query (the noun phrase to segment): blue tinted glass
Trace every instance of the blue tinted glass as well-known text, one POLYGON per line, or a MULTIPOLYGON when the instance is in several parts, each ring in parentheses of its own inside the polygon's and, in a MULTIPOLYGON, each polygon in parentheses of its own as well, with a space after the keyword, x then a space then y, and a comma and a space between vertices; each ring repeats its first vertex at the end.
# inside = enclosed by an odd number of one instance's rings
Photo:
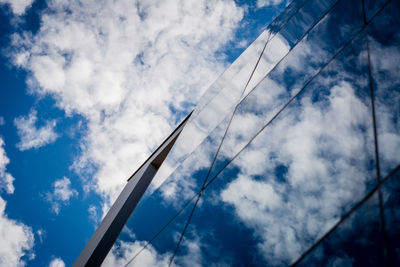
POLYGON ((400 163, 400 158, 399 154, 400 148, 400 60, 400 30, 399 32, 400 19, 399 15, 400 11, 400 1, 392 1, 371 23, 367 29, 369 36, 369 41, 371 60, 372 74, 374 83, 375 105, 375 109, 378 139, 381 176, 384 177, 395 167, 400 163))
POLYGON ((398 169, 383 185, 383 189, 384 211, 386 227, 388 243, 389 253, 389 259, 392 266, 399 266, 400 264, 400 204, 400 172, 398 169))
POLYGON ((253 138, 258 131, 271 120, 276 113, 319 71, 343 46, 347 42, 358 32, 363 24, 361 9, 361 0, 349 1, 340 1, 306 38, 301 41, 269 74, 238 106, 221 147, 216 163, 212 171, 213 176, 216 173, 253 138))
POLYGON ((370 21, 377 12, 388 2, 390 1, 386 0, 364 0, 365 5, 365 9, 366 17, 367 21, 370 21))
POLYGON ((370 91, 368 84, 368 68, 365 44, 365 34, 362 34, 333 61, 300 94, 214 179, 210 179, 189 226, 186 237, 189 241, 198 238, 199 252, 203 265, 218 264, 251 266, 252 265, 266 266, 287 265, 292 263, 299 257, 321 237, 348 211, 376 185, 370 91))
POLYGON ((380 220, 380 216, 378 192, 375 192, 372 196, 348 217, 326 237, 306 256, 295 266, 305 266, 309 267, 318 266, 385 266, 382 227, 380 220))

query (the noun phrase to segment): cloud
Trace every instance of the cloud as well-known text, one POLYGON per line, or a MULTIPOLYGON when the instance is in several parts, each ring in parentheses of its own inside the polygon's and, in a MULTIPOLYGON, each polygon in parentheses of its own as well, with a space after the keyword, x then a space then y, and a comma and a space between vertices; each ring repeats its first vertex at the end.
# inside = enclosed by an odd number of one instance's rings
POLYGON ((82 2, 74 1, 53 0, 48 2, 48 10, 42 14, 41 27, 36 37, 29 34, 14 35, 13 43, 18 52, 14 54, 14 63, 31 73, 28 81, 30 91, 38 95, 52 95, 58 106, 70 114, 78 113, 87 119, 88 132, 81 142, 82 154, 75 162, 74 169, 82 178, 87 189, 94 189, 109 203, 116 198, 129 176, 170 132, 178 121, 193 108, 200 95, 226 66, 226 61, 216 54, 234 37, 234 32, 243 16, 243 10, 232 1, 185 0, 151 1, 104 0, 99 2, 87 1, 82 2))
POLYGON ((64 261, 60 258, 55 258, 50 262, 49 267, 65 267, 65 265, 64 261))
POLYGON ((1 126, 5 125, 5 121, 3 117, 1 115, 0 118, 0 126, 1 126))
POLYGON ((77 196, 78 192, 74 189, 71 188, 71 181, 66 177, 61 178, 63 179, 56 180, 53 184, 53 192, 47 193, 46 196, 46 200, 52 204, 52 209, 57 215, 59 212, 62 204, 63 205, 68 205, 71 198, 77 196))
MULTIPOLYGON (((0 197, 0 266, 21 266, 25 265, 25 261, 20 258, 28 255, 30 260, 34 255, 31 251, 34 241, 34 236, 30 227, 9 218, 5 212, 6 205, 6 201, 0 197)), ((7 156, 3 147, 5 142, 0 137, 0 189, 5 189, 7 193, 12 194, 14 191, 13 181, 14 179, 11 174, 6 172, 6 166, 9 162, 9 158, 7 156)))
MULTIPOLYGON (((131 267, 138 266, 142 267, 161 266, 168 266, 173 252, 174 247, 172 247, 164 253, 160 253, 151 243, 137 255, 133 261, 130 260, 146 245, 146 242, 142 241, 127 242, 119 241, 117 246, 115 245, 105 259, 102 266, 124 266, 129 262, 128 266, 131 267)), ((180 246, 179 252, 174 259, 172 266, 203 266, 202 261, 202 257, 200 247, 202 247, 201 238, 195 237, 191 239, 184 238, 180 246)), ((215 264, 215 266, 229 266, 220 262, 215 264)), ((179 232, 172 233, 179 238, 179 232)))
POLYGON ((0 0, 0 3, 7 4, 9 4, 14 14, 19 15, 23 15, 27 9, 28 8, 32 5, 33 1, 34 0, 0 0))
POLYGON ((6 153, 3 146, 5 145, 3 140, 0 136, 0 190, 2 189, 6 191, 9 195, 10 194, 14 193, 14 188, 13 184, 14 178, 10 173, 6 172, 6 167, 9 163, 10 161, 6 154, 6 153))
POLYGON ((89 219, 95 223, 96 225, 100 223, 101 218, 101 214, 99 214, 98 209, 95 205, 90 205, 88 209, 89 219))
POLYGON ((27 117, 23 116, 14 119, 14 123, 17 128, 17 133, 20 138, 20 142, 16 145, 18 149, 22 151, 27 150, 33 148, 37 149, 38 148, 54 142, 58 137, 57 133, 55 133, 54 129, 56 125, 56 120, 46 121, 44 126, 40 127, 36 127, 37 117, 37 112, 33 109, 27 117))
MULTIPOLYGON (((142 241, 136 241, 134 242, 120 242, 118 247, 114 246, 103 262, 102 266, 123 266, 134 257, 139 250, 146 244, 142 241)), ((171 253, 159 254, 153 246, 150 245, 145 248, 133 262, 128 265, 131 266, 145 266, 168 266, 171 253)))
POLYGON ((283 2, 287 2, 284 0, 257 0, 257 8, 261 8, 265 7, 274 6, 281 4, 283 2))
POLYGON ((35 256, 31 252, 34 242, 34 237, 31 228, 21 223, 14 220, 8 218, 8 217, 5 213, 6 202, 0 196, 0 266, 25 266, 25 261, 21 258, 28 255, 30 260, 35 256))

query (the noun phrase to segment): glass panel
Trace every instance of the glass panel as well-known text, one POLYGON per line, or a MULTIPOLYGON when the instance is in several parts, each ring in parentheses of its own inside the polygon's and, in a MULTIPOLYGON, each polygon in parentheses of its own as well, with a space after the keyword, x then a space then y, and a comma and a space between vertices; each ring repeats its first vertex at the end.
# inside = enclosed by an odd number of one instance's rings
POLYGON ((385 3, 390 2, 387 0, 364 0, 365 6, 365 10, 367 21, 368 21, 383 7, 385 3))
POLYGON ((304 258, 296 266, 377 266, 385 266, 384 253, 384 247, 382 230, 382 226, 380 222, 380 216, 378 192, 375 192, 372 196, 347 218, 316 247, 304 258))
POLYGON ((269 72, 301 39, 310 28, 318 22, 325 13, 337 0, 323 0, 321 1, 308 1, 290 20, 268 43, 257 67, 249 84, 246 88, 245 92, 243 96, 247 95, 269 72))
POLYGON ((378 139, 381 176, 384 177, 395 167, 400 163, 400 119, 400 41, 400 31, 398 25, 400 25, 400 1, 392 1, 372 22, 368 27, 371 61, 372 73, 374 83, 375 103, 375 109, 378 139))
POLYGON ((187 240, 198 239, 201 264, 206 266, 212 263, 239 266, 259 265, 264 266, 287 265, 293 262, 331 228, 348 211, 376 185, 370 91, 368 84, 368 67, 365 49, 365 34, 347 47, 338 59, 331 62, 311 84, 280 113, 278 117, 255 138, 215 179, 211 179, 193 216, 186 235, 187 240))
POLYGON ((389 252, 389 259, 392 266, 400 266, 400 172, 399 170, 389 178, 383 185, 383 191, 384 211, 387 235, 389 252))
POLYGON ((292 50, 269 74, 239 105, 235 112, 234 116, 222 144, 221 150, 219 151, 216 163, 213 168, 212 173, 214 175, 255 136, 256 133, 262 129, 284 105, 288 102, 290 98, 297 94, 306 83, 339 51, 343 46, 347 42, 358 32, 363 24, 361 9, 361 1, 345 1, 341 0, 331 11, 316 27, 313 31, 292 50))
POLYGON ((179 237, 194 206, 194 200, 187 205, 187 207, 180 213, 156 236, 157 231, 151 235, 147 235, 147 231, 146 226, 152 226, 158 218, 148 216, 145 222, 142 222, 142 225, 138 225, 131 221, 125 226, 118 239, 110 251, 102 265, 103 266, 168 266, 169 262, 177 244, 179 237), (148 243, 154 236, 149 245, 148 243))

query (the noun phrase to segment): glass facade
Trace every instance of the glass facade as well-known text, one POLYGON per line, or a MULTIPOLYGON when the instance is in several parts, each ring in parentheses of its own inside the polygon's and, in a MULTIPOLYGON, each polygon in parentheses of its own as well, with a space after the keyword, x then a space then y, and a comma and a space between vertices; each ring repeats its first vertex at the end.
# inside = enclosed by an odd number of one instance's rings
POLYGON ((395 266, 400 264, 400 56, 400 0, 294 0, 215 82, 203 96, 164 162, 104 261, 103 265, 152 266, 395 266))

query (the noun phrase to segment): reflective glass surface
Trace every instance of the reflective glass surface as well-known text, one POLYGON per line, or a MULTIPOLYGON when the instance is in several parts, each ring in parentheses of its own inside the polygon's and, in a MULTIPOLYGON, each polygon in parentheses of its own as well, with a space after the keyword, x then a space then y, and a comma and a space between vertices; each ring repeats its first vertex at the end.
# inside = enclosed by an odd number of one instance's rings
POLYGON ((366 17, 366 18, 369 22, 383 6, 389 2, 391 1, 389 0, 364 0, 366 17))
POLYGON ((375 98, 375 109, 378 139, 381 176, 384 177, 395 167, 400 163, 400 63, 400 33, 398 25, 400 25, 400 1, 392 1, 382 12, 378 14, 367 28, 369 36, 369 41, 372 73, 375 98))
POLYGON ((337 0, 323 0, 321 1, 308 1, 295 13, 293 15, 287 23, 282 26, 282 29, 271 38, 266 47, 251 80, 248 85, 243 96, 246 96, 270 71, 300 40, 311 27, 317 23, 326 12, 337 0))
POLYGON ((380 216, 378 192, 376 191, 373 195, 348 217, 326 237, 307 255, 295 266, 302 266, 306 267, 319 266, 385 266, 384 251, 384 246, 382 228, 380 216))
POLYGON ((373 188, 377 183, 374 157, 373 134, 370 92, 368 82, 368 65, 366 49, 365 34, 361 34, 310 83, 216 178, 210 180, 196 209, 185 236, 189 240, 200 236, 200 253, 203 265, 208 265, 212 263, 239 266, 284 266, 292 263, 299 257, 332 227, 335 223, 373 188))
POLYGON ((392 266, 399 266, 400 262, 400 242, 399 244, 400 236, 400 176, 400 170, 397 170, 383 185, 383 201, 384 213, 386 228, 388 244, 389 260, 392 266))
POLYGON ((324 18, 269 74, 238 106, 218 154, 216 162, 211 173, 214 175, 220 170, 262 129, 289 100, 301 90, 312 77, 316 75, 343 46, 347 42, 358 32, 363 24, 361 1, 349 1, 341 0, 324 18))

